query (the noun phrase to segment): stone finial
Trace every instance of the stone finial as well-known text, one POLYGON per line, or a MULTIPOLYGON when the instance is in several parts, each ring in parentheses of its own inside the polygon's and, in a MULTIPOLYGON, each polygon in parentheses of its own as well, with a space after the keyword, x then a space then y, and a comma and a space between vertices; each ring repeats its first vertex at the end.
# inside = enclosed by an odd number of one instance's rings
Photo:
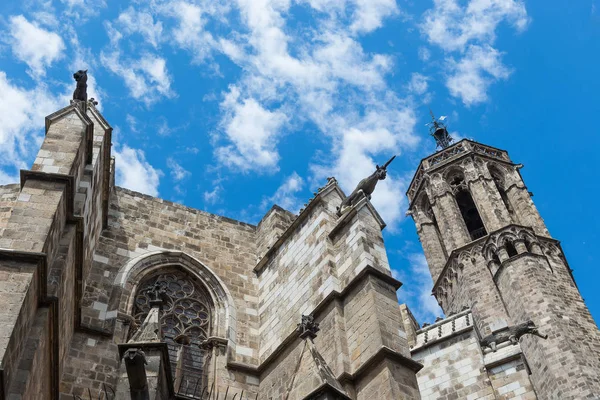
POLYGON ((163 295, 166 293, 165 284, 164 282, 157 281, 147 292, 150 297, 150 307, 157 307, 162 308, 163 302, 163 295))
POLYGON ((320 330, 318 323, 314 321, 314 317, 311 315, 302 315, 302 322, 297 325, 297 330, 300 335, 300 338, 304 339, 308 337, 308 338, 313 339, 317 336, 317 332, 320 330))
POLYGON ((73 76, 77 83, 76 88, 73 94, 73 100, 87 102, 87 70, 80 70, 73 74, 73 76))

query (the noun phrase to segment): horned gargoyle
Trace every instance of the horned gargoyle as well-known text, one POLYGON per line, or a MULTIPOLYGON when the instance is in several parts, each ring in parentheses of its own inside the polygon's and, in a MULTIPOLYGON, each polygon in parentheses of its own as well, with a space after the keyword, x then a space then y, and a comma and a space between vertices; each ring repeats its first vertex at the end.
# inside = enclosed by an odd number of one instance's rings
POLYGON ((495 353, 497 349, 497 345, 509 341, 514 345, 518 343, 522 336, 529 334, 538 336, 544 339, 548 339, 548 335, 541 334, 533 321, 529 320, 525 322, 511 327, 507 329, 484 337, 480 342, 481 348, 489 347, 495 353))
POLYGON ((80 70, 73 74, 73 76, 77 83, 76 88, 73 94, 73 100, 83 101, 87 101, 87 70, 80 70))
POLYGON ((387 168, 391 162, 395 159, 395 155, 382 166, 376 165, 376 171, 368 177, 361 180, 352 193, 344 199, 341 205, 336 210, 339 217, 345 209, 354 205, 361 199, 363 195, 370 200, 372 195, 379 180, 384 180, 387 175, 387 168))

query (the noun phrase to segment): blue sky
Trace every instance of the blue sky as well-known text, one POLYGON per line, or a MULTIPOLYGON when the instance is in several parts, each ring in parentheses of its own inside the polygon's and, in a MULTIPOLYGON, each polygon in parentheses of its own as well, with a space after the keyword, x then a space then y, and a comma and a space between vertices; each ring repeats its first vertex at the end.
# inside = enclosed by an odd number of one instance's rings
POLYGON ((102 112, 115 129, 113 152, 117 159, 117 184, 207 211, 256 224, 274 202, 295 212, 329 176, 335 176, 348 193, 360 179, 393 154, 399 155, 372 200, 388 225, 384 233, 392 269, 405 284, 399 293, 421 322, 433 320, 440 311, 430 294, 432 285, 412 221, 406 218, 405 190, 420 159, 435 151, 427 130, 429 108, 447 116, 452 133, 508 150, 513 160, 525 164, 522 174, 552 235, 561 241, 583 295, 596 320, 600 319, 600 296, 594 287, 600 258, 593 245, 599 241, 600 217, 594 206, 598 196, 598 129, 594 117, 600 114, 598 65, 600 50, 600 0, 534 2, 513 0, 226 0, 138 1, 84 0, 9 0, 0 2, 0 183, 17 182, 18 169, 30 167, 43 136, 44 116, 67 104, 74 88, 73 71, 89 68, 89 95, 99 100, 102 112))

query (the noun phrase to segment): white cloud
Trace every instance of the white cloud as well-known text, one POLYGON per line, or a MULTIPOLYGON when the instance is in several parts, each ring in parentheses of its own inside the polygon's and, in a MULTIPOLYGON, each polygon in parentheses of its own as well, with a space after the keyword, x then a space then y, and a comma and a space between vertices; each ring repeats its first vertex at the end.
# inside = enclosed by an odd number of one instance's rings
POLYGON ((487 90, 490 84, 500 79, 507 79, 510 70, 501 63, 501 53, 493 47, 496 37, 496 30, 501 23, 508 22, 519 32, 525 30, 530 20, 523 1, 519 0, 470 0, 463 5, 456 0, 435 0, 433 8, 425 12, 420 28, 430 43, 438 46, 447 52, 457 53, 457 57, 447 57, 446 64, 450 75, 446 82, 451 95, 458 97, 467 105, 477 104, 487 100, 487 90))
POLYGON ((120 76, 124 81, 131 94, 135 99, 140 100, 148 105, 153 103, 164 97, 170 98, 176 96, 171 88, 171 78, 168 72, 165 59, 155 55, 147 54, 143 55, 139 60, 121 60, 121 53, 117 50, 107 54, 102 52, 100 57, 103 64, 112 72, 120 76))
POLYGON ((122 147, 113 146, 112 154, 115 156, 116 174, 116 185, 152 196, 158 196, 158 189, 162 172, 151 166, 146 160, 144 152, 141 150, 131 148, 124 144, 122 147))
POLYGON ((356 8, 353 16, 354 20, 349 28, 355 32, 370 32, 382 26, 383 19, 398 13, 398 9, 396 4, 396 0, 354 0, 355 6, 356 8))
POLYGON ((423 95, 427 92, 428 88, 428 82, 429 78, 419 73, 412 73, 408 88, 409 90, 417 95, 423 95))
POLYGON ((490 84, 501 79, 507 79, 510 74, 510 70, 503 65, 501 61, 501 53, 492 47, 470 46, 464 57, 457 62, 453 61, 450 64, 451 75, 448 78, 446 83, 451 95, 461 98, 464 104, 468 106, 486 101, 487 99, 487 90, 490 84))
POLYGON ((32 89, 26 89, 15 85, 9 81, 5 72, 0 71, 0 165, 10 166, 14 168, 27 168, 26 163, 38 149, 43 137, 44 117, 59 109, 60 103, 58 99, 49 94, 45 86, 39 85, 32 89))
POLYGON ((155 22, 152 14, 148 12, 141 12, 136 10, 130 6, 127 10, 120 14, 117 21, 124 33, 129 34, 139 33, 143 36, 145 40, 155 48, 157 48, 162 39, 163 27, 160 21, 155 22))
POLYGON ((272 196, 264 200, 261 207, 266 208, 274 204, 276 204, 285 209, 294 213, 297 213, 301 205, 303 200, 296 195, 304 188, 305 182, 303 178, 301 177, 295 171, 289 176, 288 176, 272 196))
POLYGON ((45 75, 46 68, 52 65, 52 63, 61 58, 65 47, 63 40, 59 35, 39 27, 37 24, 29 22, 24 16, 20 15, 11 17, 9 26, 11 39, 8 39, 14 54, 18 59, 24 62, 29 66, 31 74, 35 77, 41 77, 45 75))
POLYGON ((425 47, 420 47, 418 50, 418 56, 421 61, 426 62, 431 58, 431 53, 429 49, 425 47))
POLYGON ((206 12, 215 12, 214 8, 210 6, 204 7, 183 2, 173 3, 172 7, 166 12, 178 20, 178 25, 173 31, 173 36, 175 41, 179 46, 192 52, 195 61, 200 62, 207 58, 216 46, 216 42, 210 32, 204 28, 207 21, 202 15, 206 12))
POLYGON ((457 0, 434 0, 434 7, 424 14, 424 21, 421 27, 422 32, 426 35, 430 43, 435 44, 448 51, 463 51, 469 43, 476 41, 488 43, 493 43, 497 26, 504 21, 508 21, 519 31, 523 31, 529 23, 529 18, 523 1, 517 0, 470 0, 462 7, 457 0))
POLYGON ((404 285, 398 292, 400 301, 408 304, 416 318, 421 323, 426 322, 430 323, 434 322, 435 318, 444 314, 432 293, 433 283, 425 256, 421 253, 414 253, 407 256, 410 263, 410 267, 409 271, 402 271, 398 272, 399 278, 403 281, 404 285))
POLYGON ((222 124, 227 137, 233 144, 223 146, 216 149, 217 158, 224 164, 242 171, 272 172, 276 171, 279 157, 276 147, 276 136, 284 126, 288 119, 286 115, 279 111, 270 111, 266 109, 253 98, 241 99, 239 89, 233 85, 221 105, 225 113, 222 124))
POLYGON ((189 171, 185 169, 172 158, 168 158, 167 161, 167 166, 170 170, 172 178, 177 182, 182 180, 186 178, 192 174, 189 171))
POLYGON ((205 203, 213 205, 217 203, 221 200, 221 195, 223 191, 223 186, 219 184, 215 185, 215 186, 212 191, 205 191, 203 195, 205 203))

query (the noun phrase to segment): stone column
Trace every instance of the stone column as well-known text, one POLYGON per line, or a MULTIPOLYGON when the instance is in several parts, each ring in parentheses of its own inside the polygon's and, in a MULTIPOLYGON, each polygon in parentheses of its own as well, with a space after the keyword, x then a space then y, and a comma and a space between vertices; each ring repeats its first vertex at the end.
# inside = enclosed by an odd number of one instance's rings
POLYGON ((473 199, 486 228, 488 233, 492 232, 512 223, 509 213, 505 206, 493 180, 488 172, 483 165, 472 160, 468 160, 464 163, 465 171, 465 178, 468 184, 473 199))
POLYGON ((515 171, 507 175, 506 191, 507 195, 516 215, 519 220, 521 225, 532 227, 537 234, 549 237, 550 235, 547 228, 534 203, 528 190, 517 171, 515 171))
POLYGON ((440 174, 436 174, 429 179, 428 194, 432 204, 432 208, 437 221, 441 236, 448 254, 454 250, 465 245, 471 241, 471 239, 458 205, 450 187, 447 182, 445 182, 440 174))
POLYGON ((418 208, 416 208, 412 215, 416 225, 419 238, 423 247, 425 256, 433 279, 435 281, 444 267, 447 260, 446 251, 441 240, 438 229, 435 222, 427 215, 425 211, 418 208))

